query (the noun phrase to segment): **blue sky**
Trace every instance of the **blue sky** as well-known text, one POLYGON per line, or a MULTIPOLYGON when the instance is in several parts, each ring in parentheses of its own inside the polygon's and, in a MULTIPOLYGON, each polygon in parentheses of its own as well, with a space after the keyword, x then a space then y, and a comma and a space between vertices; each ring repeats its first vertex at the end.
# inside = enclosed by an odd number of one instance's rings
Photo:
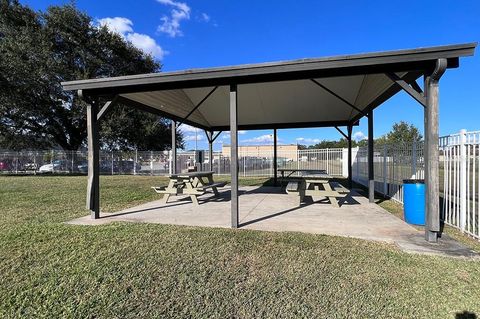
MULTIPOLYGON (((263 1, 137 0, 133 1, 105 0, 100 1, 76 0, 77 6, 102 23, 107 23, 139 47, 153 53, 162 63, 165 71, 292 59, 410 48, 468 42, 477 42, 480 38, 480 0, 452 1, 443 0, 413 1, 303 1, 299 0, 263 1)), ((477 50, 476 56, 461 60, 459 69, 448 70, 440 82, 440 134, 444 135, 457 132, 461 129, 480 130, 480 97, 479 92, 480 54, 477 50)), ((408 121, 423 130, 423 109, 405 93, 400 93, 375 110, 375 138, 389 132, 393 123, 400 120, 408 121)), ((279 130, 279 143, 312 143, 322 139, 338 139, 341 135, 334 129, 324 129, 279 130)), ((239 138, 241 144, 271 143, 270 131, 248 131, 241 134, 239 138)), ((22 0, 24 4, 43 10, 49 5, 69 2, 61 0, 22 0)), ((194 131, 186 128, 187 149, 195 146, 194 131)), ((368 131, 365 118, 354 131, 359 137, 368 131)), ((203 132, 198 132, 198 148, 206 148, 206 140, 203 132)), ((218 140, 228 143, 229 139, 225 135, 218 140)))

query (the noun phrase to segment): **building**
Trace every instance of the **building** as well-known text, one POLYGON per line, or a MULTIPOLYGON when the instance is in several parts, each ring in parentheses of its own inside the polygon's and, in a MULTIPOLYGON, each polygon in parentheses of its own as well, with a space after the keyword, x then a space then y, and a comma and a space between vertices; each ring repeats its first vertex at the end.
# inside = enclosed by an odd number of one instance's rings
MULTIPOLYGON (((242 146, 238 146, 239 156, 263 157, 273 157, 273 145, 244 145, 242 146)), ((298 145, 292 144, 282 145, 278 144, 277 147, 278 158, 285 158, 286 160, 297 161, 298 157, 298 145)), ((231 149, 229 145, 222 145, 222 155, 228 157, 230 156, 231 149)))

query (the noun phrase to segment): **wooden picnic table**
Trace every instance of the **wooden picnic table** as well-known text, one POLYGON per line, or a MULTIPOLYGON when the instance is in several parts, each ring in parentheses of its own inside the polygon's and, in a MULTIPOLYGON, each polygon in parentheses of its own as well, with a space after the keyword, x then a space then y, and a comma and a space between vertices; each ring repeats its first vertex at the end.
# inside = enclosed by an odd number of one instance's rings
POLYGON ((281 176, 283 180, 285 177, 285 173, 290 172, 286 177, 290 177, 293 174, 298 172, 302 174, 300 175, 309 174, 316 174, 318 173, 327 174, 327 171, 323 169, 311 169, 293 168, 281 168, 276 170, 281 173, 281 176))
POLYGON ((167 203, 170 196, 184 194, 189 195, 194 204, 198 205, 198 196, 205 194, 207 190, 211 188, 216 197, 219 195, 218 188, 226 185, 226 182, 214 182, 213 177, 214 171, 201 171, 199 172, 190 172, 173 174, 169 176, 169 185, 162 187, 152 187, 156 193, 164 194, 163 202, 167 203))
POLYGON ((338 208, 339 206, 337 198, 343 198, 348 194, 348 190, 338 183, 331 182, 333 177, 325 173, 312 173, 310 174, 305 174, 296 179, 289 182, 286 189, 287 193, 290 194, 299 196, 299 204, 302 203, 305 196, 311 196, 326 197, 330 201, 331 205, 338 208))
MULTIPOLYGON (((283 186, 283 182, 286 180, 288 181, 289 178, 295 173, 300 173, 301 176, 307 174, 319 174, 317 173, 323 174, 327 174, 327 171, 322 169, 318 169, 292 168, 281 168, 276 171, 280 172, 281 176, 280 181, 280 186, 283 186), (288 175, 285 174, 289 173, 288 174, 288 175)), ((297 176, 292 177, 296 179, 297 176)))

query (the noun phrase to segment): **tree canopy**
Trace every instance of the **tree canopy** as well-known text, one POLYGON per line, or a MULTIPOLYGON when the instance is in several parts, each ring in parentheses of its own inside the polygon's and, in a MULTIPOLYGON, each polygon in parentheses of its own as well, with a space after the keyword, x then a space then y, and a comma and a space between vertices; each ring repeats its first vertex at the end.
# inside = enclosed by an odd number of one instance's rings
MULTIPOLYGON (((417 127, 404 121, 400 121, 393 125, 391 131, 384 135, 374 140, 376 141, 373 142, 377 145, 392 144, 390 145, 410 145, 414 142, 418 142, 422 141, 423 137, 417 127)), ((299 145, 299 148, 303 149, 307 148, 312 149, 337 148, 344 148, 348 147, 347 139, 343 138, 335 141, 329 140, 324 140, 314 145, 307 146, 303 145, 299 145)), ((358 141, 352 140, 352 147, 363 147, 367 146, 367 140, 363 139, 358 141)))
MULTIPOLYGON (((20 149, 33 148, 59 147, 66 150, 77 150, 86 144, 86 104, 74 92, 63 92, 60 82, 73 80, 156 72, 160 71, 160 64, 154 58, 135 47, 121 36, 104 27, 100 27, 86 14, 80 11, 72 4, 50 7, 44 12, 37 12, 15 0, 0 0, 0 110, 0 148, 20 149)), ((160 117, 119 105, 106 116, 101 125, 102 148, 119 149, 161 149, 168 148, 170 144, 169 121, 160 117)), ((178 145, 183 146, 182 138, 179 133, 178 145)))

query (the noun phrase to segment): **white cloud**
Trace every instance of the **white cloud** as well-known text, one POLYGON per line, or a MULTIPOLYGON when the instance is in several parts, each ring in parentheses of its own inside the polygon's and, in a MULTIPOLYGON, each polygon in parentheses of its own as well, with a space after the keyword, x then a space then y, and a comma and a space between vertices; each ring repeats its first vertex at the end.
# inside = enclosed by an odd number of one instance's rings
POLYGON ((238 133, 239 135, 243 135, 247 133, 247 131, 243 130, 239 130, 238 133))
POLYGON ((107 26, 110 30, 123 36, 127 33, 133 32, 133 23, 130 19, 123 17, 114 17, 112 18, 108 17, 106 18, 98 19, 98 24, 101 26, 107 26))
POLYGON ((182 2, 171 0, 156 0, 160 3, 168 6, 173 7, 170 12, 170 16, 165 15, 161 18, 162 24, 158 26, 157 30, 167 34, 171 37, 181 36, 184 34, 180 29, 180 22, 183 20, 190 20, 190 13, 191 9, 187 4, 182 2))
POLYGON ((179 131, 181 131, 183 133, 188 133, 203 132, 203 130, 201 129, 196 128, 187 124, 183 124, 179 127, 179 131))
POLYGON ((164 56, 167 52, 162 49, 156 42, 153 38, 145 34, 133 33, 128 33, 125 38, 130 41, 134 46, 151 55, 159 59, 163 59, 164 56))
POLYGON ((321 142, 321 140, 316 138, 314 139, 310 138, 298 137, 300 138, 296 138, 296 140, 298 143, 309 144, 316 144, 321 142))
MULTIPOLYGON (((249 139, 244 140, 241 142, 248 143, 253 143, 264 144, 273 143, 273 134, 267 134, 263 135, 249 139)), ((277 141, 279 140, 277 136, 277 141)))
POLYGON ((359 141, 367 139, 367 137, 363 132, 359 131, 353 134, 353 139, 358 142, 359 141))
POLYGON ((201 13, 200 18, 201 20, 205 22, 209 22, 211 18, 208 14, 204 13, 201 13))
POLYGON ((133 31, 133 23, 130 19, 123 17, 114 17, 112 18, 108 17, 106 18, 98 19, 97 21, 99 26, 106 26, 110 30, 120 35, 125 39, 130 42, 136 47, 144 52, 153 56, 161 60, 168 53, 160 47, 153 38, 145 34, 137 33, 133 31))
POLYGON ((196 140, 198 141, 202 141, 204 139, 204 135, 200 134, 197 134, 197 138, 195 135, 188 135, 184 136, 183 140, 187 142, 191 142, 196 140))

